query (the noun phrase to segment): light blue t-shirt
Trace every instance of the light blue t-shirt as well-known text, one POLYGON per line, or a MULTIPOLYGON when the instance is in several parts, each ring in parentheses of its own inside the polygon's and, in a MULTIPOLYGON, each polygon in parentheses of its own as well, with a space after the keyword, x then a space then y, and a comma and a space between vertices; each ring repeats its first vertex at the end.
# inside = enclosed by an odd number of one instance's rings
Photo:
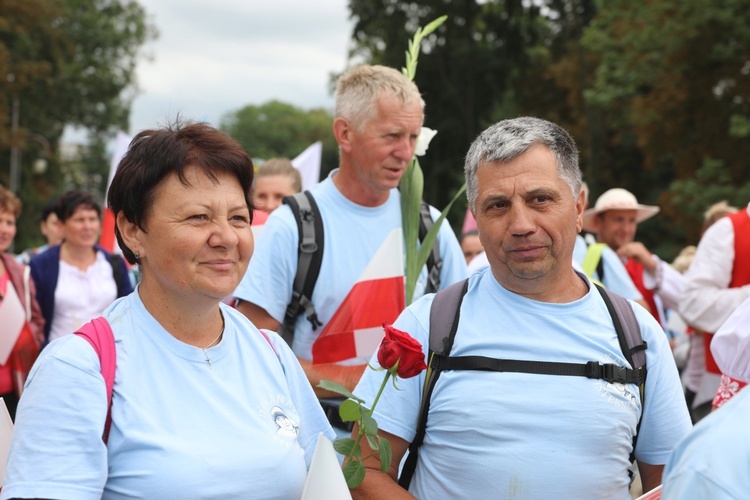
MULTIPOLYGON (((440 375, 432 395, 426 433, 410 489, 418 498, 527 499, 552 498, 609 498, 630 499, 628 469, 633 436, 642 410, 637 387, 582 377, 476 371, 445 371, 440 375)), ((477 355, 505 359, 583 363, 590 361, 626 365, 607 308, 595 288, 572 303, 542 303, 525 298, 501 287, 488 268, 472 275, 461 307, 460 322, 451 356, 477 355)), ((650 464, 665 464, 673 447, 689 431, 690 423, 675 364, 665 337, 651 315, 638 305, 633 304, 644 338, 648 344, 646 401, 635 458, 650 464)), ((400 390, 385 388, 374 414, 379 428, 411 442, 415 435, 425 372, 420 376, 396 382, 400 390)), ((427 351, 430 307, 434 295, 425 296, 404 311, 394 326, 411 334, 427 351)), ((367 369, 354 393, 369 403, 373 402, 384 373, 367 369)), ((370 362, 377 367, 376 355, 370 362)))
POLYGON ((136 292, 116 302, 104 312, 116 339, 117 362, 112 411, 112 425, 107 446, 101 441, 107 406, 104 382, 96 353, 85 340, 72 334, 50 343, 33 366, 19 407, 2 497, 102 499, 106 498, 299 498, 320 431, 333 440, 333 433, 308 382, 291 351, 277 335, 269 332, 270 343, 241 313, 221 304, 226 326, 220 343, 208 350, 209 364, 202 349, 183 343, 167 332, 147 311, 136 292))
MULTIPOLYGON (((610 247, 605 246, 601 254, 604 276, 603 281, 599 276, 595 269, 593 278, 599 281, 608 289, 627 299, 634 300, 643 299, 642 295, 633 282, 628 273, 622 261, 610 247)), ((579 234, 576 238, 573 256, 574 261, 582 266, 588 249, 585 239, 579 234)))
POLYGON ((750 427, 747 420, 750 415, 750 389, 746 388, 717 410, 697 424, 687 438, 682 441, 675 450, 665 469, 662 495, 662 499, 686 499, 737 500, 746 499, 750 493, 750 427))
MULTIPOLYGON (((332 181, 335 171, 326 180, 310 188, 321 212, 324 226, 324 249, 320 272, 312 297, 318 318, 325 325, 314 331, 303 313, 297 319, 293 348, 296 355, 305 360, 312 360, 312 345, 340 305, 392 229, 401 228, 400 192, 396 189, 391 190, 389 199, 378 207, 365 207, 352 202, 342 195, 332 181)), ((262 308, 277 321, 282 322, 292 295, 292 286, 296 274, 298 257, 298 229, 291 209, 285 204, 271 214, 256 242, 256 247, 247 272, 233 296, 252 303, 262 308)), ((465 260, 454 233, 448 223, 444 221, 438 234, 438 243, 443 264, 440 275, 440 287, 444 288, 468 275, 465 260)), ((414 297, 422 296, 426 283, 427 273, 424 267, 416 287, 414 297)), ((438 218, 439 212, 432 208, 433 221, 438 218)))

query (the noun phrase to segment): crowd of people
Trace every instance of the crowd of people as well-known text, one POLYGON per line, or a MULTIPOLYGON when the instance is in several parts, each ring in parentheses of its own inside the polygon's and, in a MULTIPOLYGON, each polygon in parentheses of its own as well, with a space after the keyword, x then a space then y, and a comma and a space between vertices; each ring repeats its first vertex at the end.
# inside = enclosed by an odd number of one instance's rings
MULTIPOLYGON (((16 423, 0 498, 243 498, 300 498, 319 437, 358 436, 360 429, 339 416, 337 394, 320 387, 321 380, 336 382, 371 404, 377 397, 378 436, 389 440, 393 458, 385 473, 373 439, 362 440, 366 476, 351 492, 354 498, 622 498, 661 487, 663 498, 738 498, 750 490, 748 445, 742 442, 749 390, 735 397, 750 379, 750 207, 711 207, 700 243, 669 264, 636 240, 636 226, 659 214, 659 207, 640 204, 631 192, 613 186, 590 207, 574 138, 558 124, 532 117, 507 119, 488 127, 468 148, 464 168, 469 206, 476 227, 457 236, 445 220, 439 228, 432 259, 420 272, 412 304, 405 304, 403 279, 386 288, 377 270, 388 254, 387 267, 403 270, 403 256, 383 250, 402 243, 402 194, 397 187, 414 156, 426 106, 415 84, 391 67, 358 65, 337 80, 333 134, 339 146, 340 163, 326 179, 303 193, 299 175, 287 158, 270 159, 258 169, 236 140, 206 124, 175 124, 137 134, 119 165, 107 195, 120 252, 109 252, 98 245, 103 210, 94 197, 80 190, 65 192, 39 215, 45 245, 10 256, 21 200, 0 186, 0 318, 7 356, 0 365, 0 393, 16 423), (381 393, 376 350, 387 322, 420 342, 430 369, 381 393), (261 220, 262 232, 250 229, 261 220)), ((439 218, 437 208, 424 209, 428 226, 439 218)))

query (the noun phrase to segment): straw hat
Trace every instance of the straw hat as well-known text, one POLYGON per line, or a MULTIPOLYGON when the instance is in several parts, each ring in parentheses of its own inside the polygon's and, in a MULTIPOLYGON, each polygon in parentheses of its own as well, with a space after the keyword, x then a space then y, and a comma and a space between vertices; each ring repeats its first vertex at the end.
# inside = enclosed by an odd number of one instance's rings
POLYGON ((639 204, 635 196, 630 192, 621 188, 613 188, 603 193, 596 201, 594 208, 586 210, 583 215, 583 229, 589 232, 596 232, 595 219, 597 215, 609 210, 636 210, 636 222, 639 223, 655 215, 660 211, 659 207, 639 204))
POLYGON ((746 382, 750 382, 750 297, 744 301, 722 325, 712 339, 710 348, 718 366, 723 373, 733 378, 746 382))

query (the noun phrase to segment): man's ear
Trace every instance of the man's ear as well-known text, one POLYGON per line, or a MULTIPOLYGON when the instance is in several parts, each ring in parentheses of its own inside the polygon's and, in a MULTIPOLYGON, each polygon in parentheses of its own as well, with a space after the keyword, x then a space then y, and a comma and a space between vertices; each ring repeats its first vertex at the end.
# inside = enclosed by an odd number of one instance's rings
POLYGON ((583 213, 586 207, 586 196, 585 192, 582 188, 579 193, 578 197, 576 201, 576 227, 577 233, 581 232, 583 228, 583 213))
POLYGON ((116 215, 116 225, 121 237, 127 248, 131 250, 133 254, 139 253, 141 258, 145 256, 145 252, 141 243, 141 238, 144 233, 142 229, 132 222, 129 222, 122 211, 116 215))
POLYGON ((334 136, 341 150, 347 153, 351 151, 352 134, 354 130, 350 122, 343 118, 336 118, 333 123, 333 130, 334 136))

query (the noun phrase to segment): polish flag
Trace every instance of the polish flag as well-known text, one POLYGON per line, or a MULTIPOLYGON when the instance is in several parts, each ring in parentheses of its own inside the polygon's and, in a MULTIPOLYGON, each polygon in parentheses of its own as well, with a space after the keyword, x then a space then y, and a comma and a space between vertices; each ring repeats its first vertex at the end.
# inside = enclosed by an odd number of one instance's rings
MULTIPOLYGON (((106 202, 104 210, 102 221, 99 245, 107 251, 120 253, 119 247, 116 243, 115 232, 115 220, 114 215, 110 209, 106 207, 106 202)), ((116 137, 113 155, 111 159, 107 188, 108 191, 120 161, 127 151, 132 138, 123 132, 118 132, 116 137)))
POLYGON ((389 234, 351 290, 312 346, 313 364, 335 363, 355 358, 369 359, 378 347, 384 334, 382 323, 393 323, 405 307, 405 299, 402 236, 401 228, 396 228, 389 234))

